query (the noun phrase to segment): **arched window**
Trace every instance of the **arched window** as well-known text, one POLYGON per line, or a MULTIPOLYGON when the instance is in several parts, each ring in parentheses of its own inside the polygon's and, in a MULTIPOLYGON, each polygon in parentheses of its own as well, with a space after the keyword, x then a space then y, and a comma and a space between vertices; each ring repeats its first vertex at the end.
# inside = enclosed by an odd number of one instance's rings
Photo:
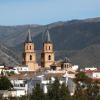
POLYGON ((48 60, 51 60, 51 55, 49 55, 48 58, 48 60))
POLYGON ((28 51, 28 47, 27 45, 27 49, 28 51))
POLYGON ((49 49, 50 51, 50 47, 49 45, 49 49))
POLYGON ((31 51, 31 47, 30 45, 30 49, 31 51))
POLYGON ((30 60, 32 60, 32 55, 30 55, 30 60))
POLYGON ((67 64, 67 68, 69 68, 69 64, 67 64))
POLYGON ((66 68, 66 63, 64 67, 66 68))

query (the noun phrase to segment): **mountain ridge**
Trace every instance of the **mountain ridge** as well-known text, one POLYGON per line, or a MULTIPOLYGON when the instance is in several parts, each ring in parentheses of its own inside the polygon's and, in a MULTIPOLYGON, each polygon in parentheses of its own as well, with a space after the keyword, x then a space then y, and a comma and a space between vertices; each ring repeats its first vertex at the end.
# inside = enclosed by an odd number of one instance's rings
MULTIPOLYGON (((23 44, 26 38, 28 31, 29 27, 31 30, 32 39, 35 44, 35 48, 36 50, 40 50, 42 49, 43 37, 46 28, 48 27, 48 29, 49 29, 52 41, 54 44, 55 51, 57 51, 56 54, 56 59, 59 59, 64 57, 67 56, 76 64, 78 64, 82 66, 85 65, 90 65, 88 66, 94 65, 99 66, 100 64, 98 60, 99 58, 100 60, 99 54, 100 54, 99 50, 100 38, 100 17, 96 18, 92 18, 81 20, 77 20, 65 21, 66 22, 61 21, 53 23, 46 25, 36 25, 38 26, 30 25, 14 26, 0 26, 0 39, 1 43, 5 44, 7 47, 13 49, 11 50, 18 54, 20 63, 21 61, 21 56, 23 49, 23 44), (91 51, 92 46, 94 48, 93 51, 91 51), (93 54, 92 56, 93 52, 96 53, 95 56, 93 54), (58 53, 62 50, 61 54, 58 53), (92 53, 92 54, 90 54, 90 50, 92 53), (86 56, 87 55, 89 56, 86 56)), ((40 61, 40 53, 37 54, 38 58, 38 61, 40 61)))

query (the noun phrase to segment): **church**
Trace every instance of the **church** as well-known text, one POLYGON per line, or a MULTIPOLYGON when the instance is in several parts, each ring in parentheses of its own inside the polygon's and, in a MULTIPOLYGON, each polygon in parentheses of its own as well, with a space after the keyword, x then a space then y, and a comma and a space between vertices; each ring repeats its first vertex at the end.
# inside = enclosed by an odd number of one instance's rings
MULTIPOLYGON (((28 70, 31 71, 37 71, 39 68, 36 58, 36 50, 35 45, 32 41, 32 39, 31 35, 30 30, 28 30, 28 34, 26 38, 26 42, 25 40, 24 45, 23 58, 22 65, 24 65, 28 66, 28 70)), ((50 38, 49 30, 47 29, 45 33, 45 37, 46 37, 44 42, 42 43, 44 44, 40 44, 44 46, 42 46, 41 59, 41 68, 48 68, 46 69, 50 68, 50 67, 55 61, 55 57, 53 44, 50 38)))

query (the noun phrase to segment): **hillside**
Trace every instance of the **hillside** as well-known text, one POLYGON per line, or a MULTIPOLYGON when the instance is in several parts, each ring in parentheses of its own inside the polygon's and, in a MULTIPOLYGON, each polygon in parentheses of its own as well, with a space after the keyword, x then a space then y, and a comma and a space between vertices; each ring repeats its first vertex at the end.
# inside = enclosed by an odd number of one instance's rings
MULTIPOLYGON (((55 49, 56 53, 56 59, 59 59, 64 57, 67 56, 76 64, 78 64, 82 66, 87 65, 95 65, 99 66, 100 65, 99 61, 100 57, 100 18, 94 18, 90 19, 80 20, 75 20, 63 22, 58 22, 50 24, 48 26, 50 33, 52 41, 54 44, 55 49)), ((32 29, 31 30, 32 37, 35 44, 37 50, 41 50, 42 46, 43 39, 45 28, 46 30, 46 24, 45 26, 41 25, 30 25, 32 26, 26 25, 22 25, 24 26, 0 26, 0 39, 2 43, 3 43, 16 52, 17 52, 17 55, 20 56, 20 60, 21 58, 22 49, 23 45, 22 45, 25 40, 27 33, 28 28, 32 29)), ((38 62, 40 58, 40 57, 38 54, 38 62)), ((40 52, 37 53, 40 54, 40 52)))
POLYGON ((0 43, 0 65, 14 66, 18 65, 19 64, 18 57, 19 56, 15 55, 14 51, 13 51, 5 46, 3 46, 5 45, 0 43))

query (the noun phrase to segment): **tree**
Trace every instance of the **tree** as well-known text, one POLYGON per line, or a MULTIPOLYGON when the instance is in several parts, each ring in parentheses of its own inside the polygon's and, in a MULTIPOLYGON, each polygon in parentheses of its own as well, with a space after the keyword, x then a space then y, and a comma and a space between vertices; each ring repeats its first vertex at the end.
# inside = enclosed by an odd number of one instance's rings
POLYGON ((75 83, 79 82, 80 81, 88 84, 89 83, 93 80, 87 76, 84 72, 80 72, 76 74, 76 78, 74 79, 75 83))
POLYGON ((70 100, 71 98, 70 94, 68 90, 68 86, 67 88, 66 85, 64 83, 61 85, 60 92, 60 100, 70 100))
POLYGON ((10 81, 7 77, 1 77, 0 80, 0 90, 7 90, 12 88, 13 86, 10 81))
POLYGON ((12 71, 11 70, 10 75, 14 75, 15 73, 16 72, 12 71))
POLYGON ((75 99, 78 100, 88 100, 87 90, 86 90, 81 86, 78 84, 77 83, 76 90, 74 96, 75 99))
POLYGON ((78 72, 80 73, 76 74, 76 78, 74 80, 76 84, 76 89, 75 96, 77 100, 95 100, 95 97, 97 100, 99 93, 99 91, 100 89, 98 85, 100 83, 94 82, 93 81, 93 80, 87 76, 86 76, 84 72, 78 72))
POLYGON ((51 84, 48 88, 48 92, 47 97, 48 95, 49 100, 60 100, 60 84, 58 79, 56 79, 53 84, 51 84))
POLYGON ((45 100, 45 97, 43 91, 40 86, 40 84, 36 84, 36 86, 33 90, 31 97, 30 95, 30 100, 45 100))
POLYGON ((89 99, 94 100, 96 99, 94 98, 97 98, 99 94, 100 87, 99 87, 97 82, 92 82, 92 84, 91 82, 89 86, 88 84, 87 91, 87 92, 89 99))
POLYGON ((27 96, 21 96, 21 97, 17 99, 19 100, 29 100, 29 97, 27 96))

